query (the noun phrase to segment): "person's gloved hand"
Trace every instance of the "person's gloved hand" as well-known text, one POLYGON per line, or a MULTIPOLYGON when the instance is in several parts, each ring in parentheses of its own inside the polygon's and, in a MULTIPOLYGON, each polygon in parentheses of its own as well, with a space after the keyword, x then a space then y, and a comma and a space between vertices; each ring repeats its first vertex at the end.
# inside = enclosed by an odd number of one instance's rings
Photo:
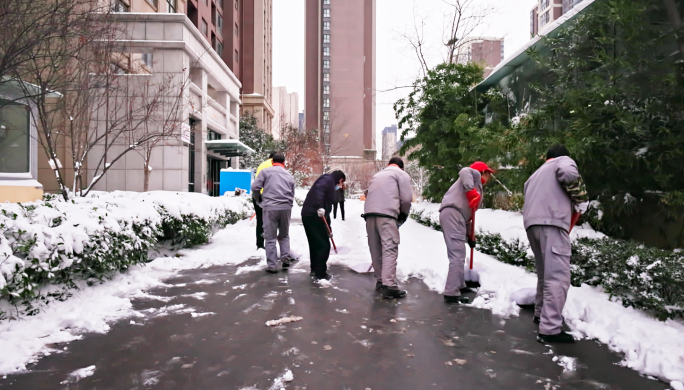
POLYGON ((399 224, 402 224, 406 222, 408 218, 408 214, 406 213, 399 213, 398 217, 397 218, 397 222, 398 220, 399 224))
POLYGON ((333 238, 333 234, 331 231, 328 235, 329 238, 333 238))
POLYGON ((467 241, 470 248, 475 248, 476 246, 476 242, 474 238, 469 238, 468 241, 467 241))
POLYGON ((321 208, 317 210, 317 213, 319 217, 324 217, 325 215, 325 209, 321 208))
POLYGON ((466 196, 469 202, 469 207, 472 209, 477 209, 480 203, 482 197, 481 196, 477 191, 476 189, 472 189, 466 193, 466 196))

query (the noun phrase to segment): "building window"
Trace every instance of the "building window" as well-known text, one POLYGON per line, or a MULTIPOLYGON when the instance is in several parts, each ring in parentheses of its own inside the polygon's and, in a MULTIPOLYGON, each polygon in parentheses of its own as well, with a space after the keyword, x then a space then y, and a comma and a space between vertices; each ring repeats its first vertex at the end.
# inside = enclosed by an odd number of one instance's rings
POLYGON ((330 131, 330 124, 326 124, 328 123, 324 124, 324 131, 325 133, 329 133, 330 131))
POLYGON ((327 8, 323 10, 323 17, 328 18, 330 18, 330 10, 331 9, 327 8))
POLYGON ((28 106, 22 104, 18 104, 4 99, 0 99, 0 172, 5 173, 25 173, 30 171, 30 114, 28 106))
POLYGON ((237 64, 239 61, 239 55, 238 50, 235 50, 234 55, 234 60, 237 64))
POLYGON ((234 30, 235 36, 239 36, 239 28, 237 22, 234 27, 234 30))
POLYGON ((234 0, 234 6, 236 10, 238 9, 239 5, 239 0, 234 0))
POLYGON ((148 68, 152 69, 153 61, 153 54, 151 53, 143 53, 142 56, 142 61, 148 68))
POLYGON ((328 82, 330 81, 330 74, 328 73, 324 73, 323 76, 323 81, 328 82))
POLYGON ((216 15, 216 23, 217 29, 218 31, 222 30, 223 25, 223 21, 222 16, 218 13, 218 9, 217 8, 216 15))
POLYGON ((324 34, 323 44, 324 43, 330 43, 330 34, 324 34))
POLYGON ((222 134, 216 132, 210 129, 209 128, 207 135, 207 139, 208 141, 217 140, 221 140, 222 138, 222 134))
POLYGON ((543 10, 549 7, 550 0, 541 0, 540 3, 540 10, 543 10))
POLYGON ((209 0, 204 0, 202 1, 206 4, 204 5, 209 5, 209 1, 208 3, 209 0))
POLYGON ((327 95, 330 94, 330 87, 329 85, 325 85, 324 87, 323 85, 323 94, 327 95))
POLYGON ((330 115, 329 111, 324 111, 323 114, 323 120, 325 121, 329 121, 330 115))
POLYGON ((207 22, 203 19, 202 18, 200 26, 200 30, 202 33, 202 34, 206 36, 208 31, 208 27, 207 22))
POLYGON ((330 100, 329 98, 325 98, 324 100, 323 98, 323 107, 325 108, 329 108, 330 106, 330 100))
POLYGON ((130 7, 125 3, 121 0, 114 0, 112 4, 112 11, 115 12, 130 12, 130 7))
POLYGON ((329 21, 325 21, 323 24, 323 29, 326 30, 330 30, 330 23, 329 21))
POLYGON ((167 0, 168 10, 169 13, 176 13, 177 11, 177 0, 167 0))
POLYGON ((155 8, 156 10, 158 7, 158 0, 146 0, 148 4, 149 4, 155 8))
POLYGON ((328 60, 324 60, 323 63, 323 68, 325 69, 329 69, 330 67, 330 61, 328 60))
POLYGON ((323 0, 323 4, 325 5, 329 5, 330 4, 330 0, 323 0))
POLYGON ((326 56, 330 56, 330 47, 324 47, 323 50, 323 55, 326 56))
POLYGON ((221 56, 222 56, 223 46, 221 42, 217 39, 216 38, 214 48, 218 55, 221 56))
POLYGON ((224 1, 222 0, 217 0, 217 2, 220 8, 223 9, 223 7, 224 1))
POLYGON ((542 27, 546 25, 549 22, 550 18, 550 11, 547 11, 541 16, 540 21, 540 27, 542 27))

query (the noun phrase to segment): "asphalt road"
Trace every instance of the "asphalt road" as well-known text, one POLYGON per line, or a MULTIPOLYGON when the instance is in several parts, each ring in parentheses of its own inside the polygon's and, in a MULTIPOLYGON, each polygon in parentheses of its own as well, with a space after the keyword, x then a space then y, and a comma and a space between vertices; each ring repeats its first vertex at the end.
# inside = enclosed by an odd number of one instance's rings
POLYGON ((334 286, 324 288, 312 282, 306 268, 272 275, 257 271, 236 275, 237 267, 227 266, 187 271, 165 282, 172 286, 148 292, 161 298, 135 300, 136 309, 149 309, 150 317, 129 319, 115 323, 107 334, 88 334, 78 341, 55 347, 66 351, 43 358, 26 372, 0 379, 0 389, 94 389, 277 389, 342 390, 441 389, 667 389, 665 384, 639 376, 635 371, 619 366, 620 356, 594 341, 581 341, 575 344, 549 347, 536 342, 531 312, 522 311, 520 317, 501 319, 488 311, 444 303, 441 296, 428 290, 420 280, 414 280, 404 286, 410 292, 406 300, 384 301, 375 290, 372 277, 333 267, 334 286), (264 322, 290 315, 301 316, 303 320, 268 328, 264 322), (68 377, 72 371, 95 365, 94 375, 76 381, 68 377), (565 371, 557 362, 563 355, 576 358, 575 370, 565 371), (282 384, 275 380, 289 369, 295 379, 282 384), (194 309, 194 313, 169 310, 180 304, 194 309))

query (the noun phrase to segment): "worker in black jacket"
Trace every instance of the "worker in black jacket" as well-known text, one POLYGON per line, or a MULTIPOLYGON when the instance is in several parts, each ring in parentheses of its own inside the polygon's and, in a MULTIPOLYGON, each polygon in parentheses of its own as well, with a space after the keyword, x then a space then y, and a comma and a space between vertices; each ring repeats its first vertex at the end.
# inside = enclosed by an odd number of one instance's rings
POLYGON ((327 272, 327 262, 330 252, 330 243, 329 239, 332 238, 332 233, 328 234, 328 230, 323 219, 327 221, 329 227, 331 223, 330 214, 332 207, 336 200, 336 190, 343 188, 346 177, 342 171, 336 170, 329 174, 325 174, 318 178, 309 191, 303 205, 301 213, 303 226, 304 226, 309 246, 312 274, 317 280, 324 279, 328 280, 332 277, 327 272))

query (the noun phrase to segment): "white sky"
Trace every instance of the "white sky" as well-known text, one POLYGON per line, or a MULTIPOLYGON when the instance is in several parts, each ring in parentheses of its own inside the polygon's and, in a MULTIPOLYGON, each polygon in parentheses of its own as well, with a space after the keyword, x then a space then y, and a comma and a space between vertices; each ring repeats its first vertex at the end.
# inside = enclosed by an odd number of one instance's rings
MULTIPOLYGON (((381 148, 381 132, 384 127, 397 123, 392 106, 395 101, 409 93, 411 89, 401 89, 389 92, 381 92, 398 86, 409 85, 419 76, 419 64, 413 51, 405 39, 401 38, 401 33, 414 30, 414 17, 426 19, 425 36, 433 45, 434 54, 441 43, 441 33, 447 8, 444 0, 376 0, 376 111, 376 147, 381 148)), ((289 92, 298 92, 300 97, 300 111, 304 110, 304 33, 305 29, 304 16, 304 0, 273 0, 273 87, 285 86, 289 92)), ((505 37, 504 49, 506 57, 529 39, 529 12, 537 0, 487 0, 495 10, 481 28, 479 36, 505 37)), ((434 66, 440 62, 438 55, 433 55, 429 65, 434 66)), ((481 4, 487 1, 476 1, 481 4)))

